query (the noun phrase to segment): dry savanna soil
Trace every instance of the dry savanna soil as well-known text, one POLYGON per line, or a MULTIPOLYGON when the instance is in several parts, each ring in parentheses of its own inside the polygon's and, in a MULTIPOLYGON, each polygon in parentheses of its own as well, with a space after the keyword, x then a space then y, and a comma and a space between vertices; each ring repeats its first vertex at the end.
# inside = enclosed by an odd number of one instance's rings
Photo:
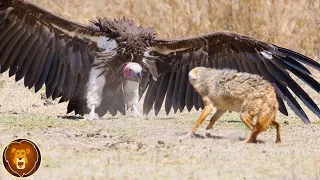
MULTIPOLYGON (((213 130, 206 132, 205 127, 208 121, 203 124, 197 132, 196 138, 192 139, 184 138, 183 134, 192 127, 201 111, 184 112, 176 114, 171 113, 167 116, 163 111, 157 118, 151 114, 146 117, 140 118, 131 117, 129 111, 127 116, 118 115, 114 117, 107 115, 100 120, 88 121, 76 116, 66 115, 66 103, 59 104, 55 101, 43 98, 42 92, 34 94, 33 89, 29 90, 23 87, 23 82, 15 83, 3 74, 1 78, 0 103, 0 146, 1 152, 10 141, 17 138, 26 138, 31 140, 39 146, 42 156, 41 168, 30 178, 39 179, 320 179, 320 146, 319 142, 320 130, 320 120, 308 112, 312 123, 307 125, 290 112, 290 116, 286 117, 278 113, 277 118, 281 125, 282 144, 275 144, 276 132, 273 126, 259 136, 260 144, 245 144, 241 142, 250 132, 241 121, 237 113, 227 113, 216 124, 213 130)), ((1 165, 0 175, 1 179, 13 179, 1 165)), ((319 103, 319 94, 313 94, 318 105, 319 103)))

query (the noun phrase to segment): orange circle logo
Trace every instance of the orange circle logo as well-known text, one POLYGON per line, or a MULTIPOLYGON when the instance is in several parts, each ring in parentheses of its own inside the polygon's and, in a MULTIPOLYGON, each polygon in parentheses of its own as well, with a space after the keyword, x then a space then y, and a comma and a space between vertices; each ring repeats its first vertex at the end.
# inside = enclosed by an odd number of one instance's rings
POLYGON ((3 156, 3 163, 7 171, 11 174, 17 177, 26 177, 31 175, 35 173, 39 167, 41 161, 41 157, 39 149, 34 143, 29 140, 25 139, 17 139, 13 141, 4 149, 3 156))

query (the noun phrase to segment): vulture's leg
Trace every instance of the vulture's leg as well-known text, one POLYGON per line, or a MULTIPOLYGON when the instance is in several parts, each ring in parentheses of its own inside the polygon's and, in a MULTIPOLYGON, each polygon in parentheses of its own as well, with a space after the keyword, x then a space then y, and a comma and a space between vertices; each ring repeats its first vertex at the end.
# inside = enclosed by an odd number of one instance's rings
POLYGON ((85 115, 84 116, 85 119, 90 120, 99 119, 99 117, 97 113, 95 113, 95 105, 93 105, 89 114, 85 115))
POLYGON ((133 104, 135 105, 132 105, 131 111, 133 112, 133 116, 136 117, 142 117, 142 116, 139 110, 139 105, 137 104, 133 104))
POLYGON ((84 116, 86 120, 87 119, 90 120, 99 119, 99 117, 97 113, 95 113, 95 108, 99 106, 101 104, 102 98, 103 87, 104 87, 106 80, 105 74, 101 73, 103 72, 103 69, 96 68, 92 68, 87 86, 86 101, 87 99, 87 107, 91 110, 89 114, 84 116))
POLYGON ((131 109, 132 112, 134 117, 142 117, 142 116, 139 109, 139 83, 135 81, 127 80, 125 80, 123 84, 124 98, 124 99, 127 109, 131 109))

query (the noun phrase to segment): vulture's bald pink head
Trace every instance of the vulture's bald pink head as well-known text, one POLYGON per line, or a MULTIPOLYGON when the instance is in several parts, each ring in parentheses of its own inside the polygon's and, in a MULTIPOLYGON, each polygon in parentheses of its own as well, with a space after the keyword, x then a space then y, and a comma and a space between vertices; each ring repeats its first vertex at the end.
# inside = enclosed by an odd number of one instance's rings
POLYGON ((123 75, 126 79, 138 82, 140 83, 141 82, 142 74, 142 67, 137 63, 132 62, 128 63, 124 66, 123 71, 123 75))

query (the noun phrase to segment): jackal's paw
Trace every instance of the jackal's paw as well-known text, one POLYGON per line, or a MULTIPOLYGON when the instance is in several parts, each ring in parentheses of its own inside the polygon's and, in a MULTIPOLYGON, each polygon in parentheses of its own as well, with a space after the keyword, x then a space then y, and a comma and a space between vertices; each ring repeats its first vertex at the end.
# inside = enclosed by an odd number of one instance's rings
POLYGON ((208 136, 212 136, 213 132, 214 132, 213 128, 209 128, 211 129, 206 129, 205 133, 207 137, 208 136))
POLYGON ((195 134, 191 132, 182 132, 184 133, 179 133, 177 134, 179 137, 180 142, 184 140, 188 140, 195 139, 197 138, 195 134))
POLYGON ((275 143, 280 144, 281 144, 281 140, 276 140, 275 143))
POLYGON ((99 118, 98 114, 96 113, 92 113, 88 114, 85 114, 84 116, 84 120, 98 120, 99 118))
POLYGON ((213 128, 214 127, 209 124, 206 128, 206 130, 212 130, 213 128))
POLYGON ((252 140, 251 138, 247 138, 239 142, 246 144, 247 143, 255 143, 255 144, 259 143, 260 144, 264 143, 264 141, 258 140, 252 140))
POLYGON ((245 143, 250 143, 250 141, 246 139, 245 140, 241 140, 240 143, 247 144, 245 143))

